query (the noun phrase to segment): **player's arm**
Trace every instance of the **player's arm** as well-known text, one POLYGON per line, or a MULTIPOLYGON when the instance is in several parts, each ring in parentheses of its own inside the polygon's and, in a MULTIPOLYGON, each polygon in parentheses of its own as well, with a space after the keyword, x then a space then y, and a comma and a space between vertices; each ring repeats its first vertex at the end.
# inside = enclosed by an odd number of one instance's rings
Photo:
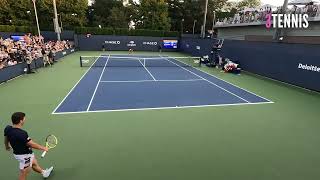
POLYGON ((8 138, 6 137, 8 136, 4 136, 4 143, 6 150, 10 151, 9 150, 11 149, 8 138))
POLYGON ((44 146, 42 146, 31 140, 30 139, 27 143, 28 146, 34 149, 36 149, 44 151, 48 151, 48 148, 44 146))

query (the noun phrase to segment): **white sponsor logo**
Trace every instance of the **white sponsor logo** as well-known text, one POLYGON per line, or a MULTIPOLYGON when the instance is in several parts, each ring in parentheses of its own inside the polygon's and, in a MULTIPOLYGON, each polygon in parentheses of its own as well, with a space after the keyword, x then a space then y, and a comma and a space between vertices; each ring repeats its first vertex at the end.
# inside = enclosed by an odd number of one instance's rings
POLYGON ((81 60, 83 61, 81 62, 86 64, 90 62, 89 60, 81 60))
POLYGON ((157 42, 143 42, 143 45, 150 45, 155 46, 159 43, 157 42))
POLYGON ((114 44, 118 45, 122 43, 119 41, 105 41, 105 44, 114 44))
POLYGON ((320 72, 320 67, 314 66, 315 65, 310 65, 304 64, 306 65, 299 63, 298 68, 299 69, 300 69, 316 72, 320 72))
POLYGON ((134 41, 131 41, 126 45, 130 47, 135 47, 136 45, 134 41))
POLYGON ((71 52, 74 52, 76 50, 72 49, 71 48, 71 52))
POLYGON ((66 52, 62 52, 63 55, 66 55, 66 52))

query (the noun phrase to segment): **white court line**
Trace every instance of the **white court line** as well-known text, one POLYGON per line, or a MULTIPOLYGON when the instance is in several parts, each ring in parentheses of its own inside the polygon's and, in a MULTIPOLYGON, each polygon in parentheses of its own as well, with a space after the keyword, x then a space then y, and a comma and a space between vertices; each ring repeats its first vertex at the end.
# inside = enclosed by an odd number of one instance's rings
MULTIPOLYGON (((270 100, 254 93, 250 91, 240 87, 229 82, 218 77, 214 75, 209 73, 197 68, 193 68, 200 71, 210 76, 220 80, 224 82, 240 89, 247 92, 252 94, 265 100, 270 102, 274 102, 270 100)), ((189 65, 185 63, 184 62, 180 61, 179 61, 177 58, 176 60, 184 64, 189 65)), ((162 57, 161 55, 160 57, 162 57)))
MULTIPOLYGON (((250 103, 249 101, 233 93, 218 85, 210 81, 195 73, 175 63, 169 60, 169 59, 165 57, 163 58, 170 62, 189 72, 194 75, 202 79, 215 86, 229 93, 229 94, 233 94, 231 95, 235 96, 240 99, 248 103, 250 103)), ((160 57, 162 57, 161 55, 160 57)))
POLYGON ((23 76, 24 75, 26 74, 22 74, 20 75, 19 75, 15 77, 5 81, 1 82, 0 85, 2 85, 9 82, 19 78, 23 76))
POLYGON ((68 93, 58 105, 54 110, 52 113, 53 115, 55 112, 61 105, 71 93, 80 82, 90 70, 92 67, 101 56, 100 56, 96 58, 94 62, 82 76, 78 81, 72 88, 68 93))
POLYGON ((185 106, 173 107, 167 107, 149 108, 145 108, 127 109, 123 109, 109 110, 105 110, 87 111, 70 112, 66 112, 52 113, 57 115, 74 114, 89 113, 106 112, 116 112, 133 111, 137 111, 154 110, 160 110, 177 109, 181 109, 196 108, 213 107, 219 107, 234 106, 251 105, 269 104, 274 103, 272 102, 261 102, 257 103, 244 103, 226 104, 206 105, 185 106))
POLYGON ((149 82, 186 82, 201 81, 205 81, 202 79, 189 79, 185 80, 155 80, 157 81, 151 80, 144 80, 128 81, 100 81, 100 83, 134 83, 149 82))
POLYGON ((110 54, 107 59, 101 74, 98 81, 93 94, 91 98, 90 102, 87 108, 87 110, 88 112, 90 108, 93 100, 94 98, 99 85, 105 70, 107 66, 108 60, 109 62, 110 54))
POLYGON ((155 81, 157 81, 153 75, 151 73, 141 61, 139 60, 140 63, 149 74, 153 79, 155 81))

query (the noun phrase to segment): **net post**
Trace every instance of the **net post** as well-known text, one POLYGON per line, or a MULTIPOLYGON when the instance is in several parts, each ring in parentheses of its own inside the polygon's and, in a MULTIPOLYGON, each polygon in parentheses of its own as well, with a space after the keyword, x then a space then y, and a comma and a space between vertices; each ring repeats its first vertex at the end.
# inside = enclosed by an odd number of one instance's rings
POLYGON ((83 67, 82 60, 82 56, 80 56, 80 67, 83 67))

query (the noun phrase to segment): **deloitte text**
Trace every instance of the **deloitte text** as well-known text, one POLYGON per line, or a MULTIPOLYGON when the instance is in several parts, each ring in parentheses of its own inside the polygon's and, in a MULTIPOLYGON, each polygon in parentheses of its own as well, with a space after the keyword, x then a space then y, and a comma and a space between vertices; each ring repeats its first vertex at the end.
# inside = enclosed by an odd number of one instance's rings
POLYGON ((307 64, 304 65, 300 63, 299 62, 298 69, 300 69, 316 72, 320 72, 320 67, 315 66, 311 65, 307 65, 307 64))
POLYGON ((273 23, 273 28, 305 28, 305 29, 309 27, 308 17, 310 17, 306 14, 269 14, 265 17, 267 18, 266 23, 266 28, 270 29, 272 26, 273 23))

